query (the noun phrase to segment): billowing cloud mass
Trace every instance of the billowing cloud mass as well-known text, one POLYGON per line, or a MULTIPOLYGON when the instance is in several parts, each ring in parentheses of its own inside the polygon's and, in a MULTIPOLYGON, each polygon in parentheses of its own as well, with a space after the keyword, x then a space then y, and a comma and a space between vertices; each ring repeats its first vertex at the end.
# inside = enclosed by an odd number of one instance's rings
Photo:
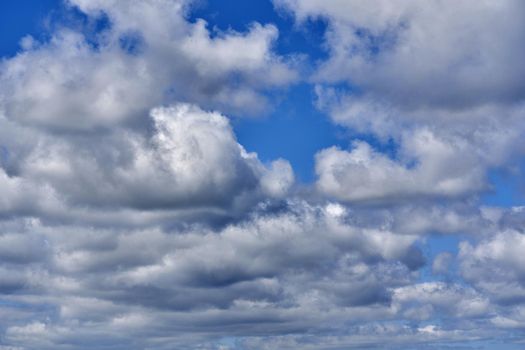
POLYGON ((401 200, 405 197, 442 196, 457 196, 467 193, 482 190, 484 185, 484 173, 482 168, 478 165, 479 161, 476 150, 461 139, 441 140, 428 130, 421 130, 416 133, 404 136, 402 146, 399 153, 402 158, 394 160, 383 154, 373 150, 367 142, 355 141, 353 149, 349 152, 334 147, 320 151, 316 157, 316 170, 319 176, 318 186, 320 190, 342 200, 385 199, 401 200))
POLYGON ((1 100, 8 118, 30 125, 36 125, 61 130, 87 130, 99 127, 109 127, 124 123, 140 123, 141 117, 153 106, 182 100, 199 104, 207 108, 220 108, 235 112, 255 112, 265 108, 265 99, 260 89, 285 85, 295 80, 296 72, 284 59, 271 52, 271 46, 279 34, 276 26, 255 24, 244 33, 228 32, 211 33, 203 20, 190 24, 184 17, 185 6, 190 6, 182 1, 134 1, 133 4, 113 1, 81 1, 71 0, 68 6, 75 6, 95 20, 106 15, 112 26, 96 34, 95 43, 82 33, 66 28, 56 29, 48 43, 40 43, 29 37, 23 38, 24 50, 16 57, 3 63, 1 100))
MULTIPOLYGON (((491 194, 505 200, 509 188, 494 173, 520 178, 525 147, 525 5, 520 1, 371 1, 273 0, 273 21, 250 19, 243 26, 222 27, 193 14, 210 4, 187 0, 66 0, 61 5, 68 16, 50 19, 44 38, 20 37, 20 51, 0 61, 0 350, 74 349, 520 349, 525 341, 525 209, 512 203, 498 206, 484 198, 491 194), (244 146, 237 123, 245 117, 272 120, 267 111, 279 114, 282 100, 310 106, 341 129, 342 142, 312 152, 312 180, 294 168, 294 161, 283 156, 267 157, 261 148, 244 146), (320 31, 321 42, 294 45, 288 38, 309 38, 309 31, 320 31), (304 100, 297 98, 306 85, 309 91, 304 100), (293 33, 282 41, 282 32, 293 33)), ((290 140, 302 132, 308 115, 291 121, 290 140)))

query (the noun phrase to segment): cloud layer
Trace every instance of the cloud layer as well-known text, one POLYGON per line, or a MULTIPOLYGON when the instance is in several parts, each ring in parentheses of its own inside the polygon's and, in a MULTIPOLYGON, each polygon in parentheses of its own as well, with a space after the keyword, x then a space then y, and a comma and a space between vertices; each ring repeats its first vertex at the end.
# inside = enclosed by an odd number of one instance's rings
POLYGON ((481 199, 494 188, 493 171, 518 172, 523 158, 524 110, 523 28, 525 9, 520 1, 464 1, 452 4, 436 1, 358 1, 274 0, 275 10, 291 28, 253 22, 242 31, 222 30, 190 14, 199 3, 179 0, 114 1, 68 0, 64 10, 82 18, 81 23, 54 22, 45 41, 24 36, 19 53, 0 62, 0 350, 27 349, 429 349, 493 345, 517 350, 524 341, 525 313, 524 209, 520 207, 490 207, 481 199), (289 161, 281 158, 267 160, 240 144, 234 126, 237 118, 262 116, 279 103, 273 97, 286 94, 298 83, 310 86, 315 107, 347 132, 349 148, 333 145, 314 154, 316 179, 300 184, 289 161), (292 30, 303 36, 318 20, 326 25, 319 48, 327 53, 320 61, 304 52, 283 55, 278 48, 280 30, 292 30))

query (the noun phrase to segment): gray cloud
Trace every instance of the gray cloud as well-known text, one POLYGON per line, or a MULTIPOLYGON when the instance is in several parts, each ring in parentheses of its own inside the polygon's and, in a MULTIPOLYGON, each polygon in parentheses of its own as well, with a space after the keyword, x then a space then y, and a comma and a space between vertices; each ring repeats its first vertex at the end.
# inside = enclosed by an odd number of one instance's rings
POLYGON ((512 304, 525 302, 524 296, 525 282, 525 273, 524 269, 522 249, 525 242, 525 237, 522 232, 511 230, 505 230, 489 237, 474 245, 464 242, 460 245, 460 251, 459 255, 461 270, 464 277, 470 282, 486 292, 499 303, 508 303, 512 304))
POLYGON ((484 104, 523 101, 523 78, 525 71, 516 64, 525 57, 525 51, 521 44, 523 37, 523 4, 518 1, 465 1, 454 5, 433 1, 426 3, 410 0, 402 1, 395 5, 383 0, 371 1, 314 1, 274 0, 275 5, 291 10, 300 22, 309 19, 324 18, 330 22, 326 37, 330 58, 320 66, 317 76, 319 80, 337 81, 346 80, 358 86, 368 93, 386 98, 396 104, 408 109, 430 106, 440 109, 461 109, 484 104))
POLYGON ((13 344, 28 346, 39 337, 39 344, 69 342, 67 333, 74 331, 69 324, 83 324, 95 333, 84 335, 90 340, 99 329, 111 330, 109 338, 121 331, 147 326, 146 332, 163 332, 162 328, 150 325, 151 318, 164 317, 177 319, 177 314, 193 323, 192 328, 179 320, 169 327, 172 331, 198 333, 207 328, 212 332, 223 332, 230 327, 244 326, 237 330, 240 335, 274 333, 282 333, 315 327, 318 317, 329 319, 335 312, 342 323, 346 317, 339 309, 361 309, 364 315, 377 309, 389 312, 392 294, 390 288, 405 285, 417 274, 401 263, 414 253, 413 244, 418 236, 397 234, 386 230, 363 229, 346 224, 346 214, 333 205, 326 207, 313 207, 304 202, 291 203, 284 213, 259 212, 250 219, 217 231, 194 226, 183 231, 169 232, 151 228, 147 230, 83 229, 74 226, 50 227, 34 222, 27 226, 20 226, 17 235, 34 241, 38 236, 43 244, 35 246, 35 256, 22 261, 12 261, 10 256, 0 255, 2 264, 24 264, 25 268, 14 275, 3 274, 2 289, 4 296, 16 291, 10 298, 13 304, 28 303, 35 306, 45 302, 56 315, 53 320, 33 320, 22 325, 7 325, 5 336, 13 344), (94 303, 96 309, 84 313, 81 304, 94 303))

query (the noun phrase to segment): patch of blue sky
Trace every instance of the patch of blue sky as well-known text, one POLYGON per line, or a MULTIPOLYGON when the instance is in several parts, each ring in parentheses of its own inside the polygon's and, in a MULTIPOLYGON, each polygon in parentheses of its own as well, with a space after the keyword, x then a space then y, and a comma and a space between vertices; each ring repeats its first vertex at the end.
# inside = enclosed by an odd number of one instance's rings
POLYGON ((488 175, 492 188, 486 194, 481 197, 482 204, 489 206, 506 207, 521 206, 525 205, 525 184, 524 180, 525 164, 522 164, 511 171, 507 169, 494 169, 490 171, 488 175))
POLYGON ((312 101, 313 93, 310 84, 302 83, 291 88, 279 98, 280 100, 277 105, 268 115, 257 118, 238 118, 233 121, 234 128, 240 143, 248 150, 257 152, 263 161, 268 161, 280 157, 290 161, 299 180, 305 182, 311 181, 315 178, 314 167, 314 159, 315 153, 324 148, 336 145, 342 148, 348 148, 349 142, 346 130, 331 123, 328 118, 315 107, 312 101))
POLYGON ((15 1, 6 1, 0 2, 0 45, 0 57, 7 58, 16 55, 21 49, 21 39, 29 35, 41 42, 47 42, 50 38, 50 33, 54 31, 57 27, 67 27, 72 28, 83 33, 86 39, 87 43, 96 49, 99 45, 98 34, 110 26, 108 18, 102 13, 96 18, 90 18, 76 8, 67 5, 65 1, 61 0, 41 0, 37 1, 27 0, 19 0, 15 1))
POLYGON ((61 0, 41 0, 37 1, 31 0, 18 0, 14 1, 0 1, 0 39, 0 57, 4 58, 14 56, 20 49, 20 40, 27 35, 31 35, 38 39, 43 39, 48 31, 46 27, 49 24, 53 14, 60 10, 61 6, 61 0))
MULTIPOLYGON (((312 84, 303 81, 286 89, 267 93, 273 105, 269 112, 256 118, 235 118, 233 124, 239 141, 250 151, 255 151, 264 162, 280 157, 287 159, 292 165, 299 181, 310 182, 315 178, 314 167, 314 155, 321 149, 335 145, 346 149, 349 143, 346 131, 330 122, 325 114, 320 112, 313 103, 315 97, 312 84)), ((279 37, 273 49, 280 55, 302 54, 307 56, 309 62, 315 62, 327 57, 327 53, 320 46, 327 25, 323 20, 310 21, 304 24, 304 28, 295 25, 290 14, 275 10, 271 0, 260 0, 241 2, 226 0, 224 1, 203 1, 194 7, 190 14, 190 20, 194 21, 201 18, 207 21, 210 28, 216 28, 222 31, 229 30, 244 32, 255 22, 276 25, 279 29, 279 37)), ((301 67, 308 71, 314 67, 301 67)))
POLYGON ((418 242, 417 246, 421 249, 426 261, 425 265, 420 269, 419 282, 425 282, 444 281, 446 282, 453 281, 462 285, 461 277, 458 271, 458 265, 456 257, 459 251, 459 243, 469 239, 464 235, 433 234, 418 242), (435 274, 433 271, 433 263, 436 257, 443 253, 451 253, 452 258, 448 267, 447 273, 441 274, 435 274))

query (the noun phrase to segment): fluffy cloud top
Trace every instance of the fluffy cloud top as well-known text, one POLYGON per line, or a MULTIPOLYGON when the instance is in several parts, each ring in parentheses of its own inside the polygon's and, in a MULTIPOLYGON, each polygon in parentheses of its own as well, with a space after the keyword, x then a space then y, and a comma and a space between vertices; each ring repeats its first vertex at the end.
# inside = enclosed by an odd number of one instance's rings
POLYGON ((215 112, 206 112, 195 106, 186 104, 179 104, 170 107, 153 109, 151 113, 152 129, 149 136, 127 130, 118 129, 110 133, 84 139, 69 137, 58 139, 54 136, 43 135, 33 150, 21 162, 17 176, 11 177, 4 174, 7 198, 5 205, 14 205, 23 185, 34 191, 46 192, 69 205, 120 208, 151 209, 188 209, 194 207, 239 210, 265 196, 276 198, 284 196, 294 181, 293 172, 288 162, 279 159, 266 167, 259 161, 256 154, 247 152, 237 142, 227 118, 215 112), (91 144, 94 139, 97 143, 91 144))
POLYGON ((320 191, 331 195, 342 200, 373 200, 384 199, 393 200, 412 199, 425 196, 450 197, 465 195, 483 189, 484 185, 484 173, 480 165, 480 157, 475 154, 476 150, 461 139, 441 140, 428 130, 419 130, 403 137, 403 148, 399 152, 405 159, 393 160, 381 153, 375 152, 366 142, 355 142, 350 153, 334 147, 319 152, 316 157, 316 171, 319 177, 317 185, 320 191))

